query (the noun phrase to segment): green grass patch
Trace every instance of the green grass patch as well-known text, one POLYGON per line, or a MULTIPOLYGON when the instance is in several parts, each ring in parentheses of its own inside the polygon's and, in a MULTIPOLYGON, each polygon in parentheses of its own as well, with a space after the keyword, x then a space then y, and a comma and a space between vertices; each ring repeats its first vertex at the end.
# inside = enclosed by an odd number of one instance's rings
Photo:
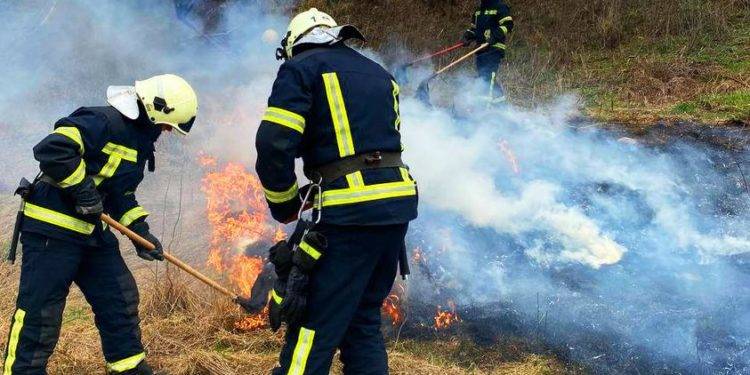
POLYGON ((92 320, 89 309, 82 307, 69 307, 65 309, 63 316, 63 325, 71 324, 71 323, 79 321, 88 322, 92 320))

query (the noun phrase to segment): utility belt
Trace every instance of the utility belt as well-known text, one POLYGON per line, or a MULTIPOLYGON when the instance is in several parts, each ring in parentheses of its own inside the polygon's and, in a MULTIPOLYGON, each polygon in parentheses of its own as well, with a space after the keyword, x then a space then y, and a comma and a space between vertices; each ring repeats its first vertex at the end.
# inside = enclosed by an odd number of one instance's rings
POLYGON ((402 161, 401 152, 386 152, 376 151, 373 152, 349 156, 321 166, 304 168, 304 174, 311 181, 316 182, 323 186, 327 185, 340 178, 358 171, 385 168, 408 168, 406 164, 402 161))
MULTIPOLYGON (((402 160, 401 152, 386 152, 377 151, 373 152, 349 156, 321 166, 308 168, 304 167, 304 174, 312 183, 318 189, 317 196, 319 200, 322 194, 321 187, 327 185, 340 178, 359 171, 386 168, 409 168, 402 160)), ((408 261, 408 257, 405 246, 399 254, 399 268, 401 276, 405 280, 410 273, 410 269, 408 261)), ((320 221, 320 212, 318 212, 318 218, 311 223, 304 223, 300 225, 309 225, 308 232, 316 224, 320 221)), ((307 202, 314 188, 310 188, 306 197, 303 198, 303 202, 307 202)), ((304 207, 304 203, 298 215, 300 219, 304 207)), ((320 204, 318 209, 323 209, 320 204)))

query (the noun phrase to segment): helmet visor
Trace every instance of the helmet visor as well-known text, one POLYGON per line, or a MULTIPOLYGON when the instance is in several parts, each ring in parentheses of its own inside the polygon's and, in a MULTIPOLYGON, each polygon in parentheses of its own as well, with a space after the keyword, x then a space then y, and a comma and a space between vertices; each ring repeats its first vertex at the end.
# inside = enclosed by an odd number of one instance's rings
POLYGON ((177 126, 178 130, 184 134, 188 134, 191 130, 194 124, 196 118, 194 115, 188 122, 179 124, 177 126))

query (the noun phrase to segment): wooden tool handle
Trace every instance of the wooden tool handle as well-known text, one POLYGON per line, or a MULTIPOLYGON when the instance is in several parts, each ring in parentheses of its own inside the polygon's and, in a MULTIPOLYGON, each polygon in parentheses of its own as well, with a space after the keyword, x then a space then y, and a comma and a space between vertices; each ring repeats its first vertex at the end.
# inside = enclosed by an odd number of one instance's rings
MULTIPOLYGON (((165 252, 163 254, 165 259, 176 266, 209 286, 234 300, 238 298, 238 296, 216 282, 212 280, 203 274, 169 253, 165 252)), ((152 250, 156 248, 153 244, 128 228, 116 221, 106 214, 102 214, 100 219, 133 241, 138 243, 142 246, 152 250)))
POLYGON ((437 71, 433 76, 436 76, 448 70, 457 65, 463 61, 474 55, 483 49, 489 46, 489 43, 484 43, 477 48, 473 50, 467 54, 456 60, 445 67, 437 71))

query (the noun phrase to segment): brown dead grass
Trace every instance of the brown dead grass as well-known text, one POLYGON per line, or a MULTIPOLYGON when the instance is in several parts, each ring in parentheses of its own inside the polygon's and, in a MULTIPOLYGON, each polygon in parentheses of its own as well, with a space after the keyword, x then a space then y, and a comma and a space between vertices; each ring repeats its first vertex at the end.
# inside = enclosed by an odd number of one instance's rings
MULTIPOLYGON (((150 364, 167 374, 182 375, 210 374, 214 375, 267 374, 274 367, 282 342, 282 335, 263 330, 246 333, 234 331, 233 325, 242 315, 238 307, 218 296, 207 295, 203 287, 196 285, 174 270, 158 276, 150 270, 140 270, 136 276, 141 284, 141 310, 143 338, 150 364)), ((453 358, 459 354, 450 347, 457 347, 457 340, 416 343, 405 341, 395 348, 389 343, 391 374, 442 375, 485 374, 556 374, 575 373, 555 359, 526 353, 514 361, 500 361, 492 357, 493 348, 471 350, 470 358, 463 358, 459 366, 453 358)), ((61 337, 49 367, 50 374, 92 374, 103 373, 103 359, 91 311, 79 291, 74 288, 68 300, 61 337)), ((0 330, 3 334, 0 346, 4 346, 10 318, 14 308, 15 293, 3 293, 0 297, 0 330)), ((0 277, 10 292, 16 290, 18 281, 18 267, 2 264, 0 268, 0 277)), ((331 373, 341 374, 341 367, 337 363, 331 373)), ((472 344, 461 342, 462 347, 472 344)))

